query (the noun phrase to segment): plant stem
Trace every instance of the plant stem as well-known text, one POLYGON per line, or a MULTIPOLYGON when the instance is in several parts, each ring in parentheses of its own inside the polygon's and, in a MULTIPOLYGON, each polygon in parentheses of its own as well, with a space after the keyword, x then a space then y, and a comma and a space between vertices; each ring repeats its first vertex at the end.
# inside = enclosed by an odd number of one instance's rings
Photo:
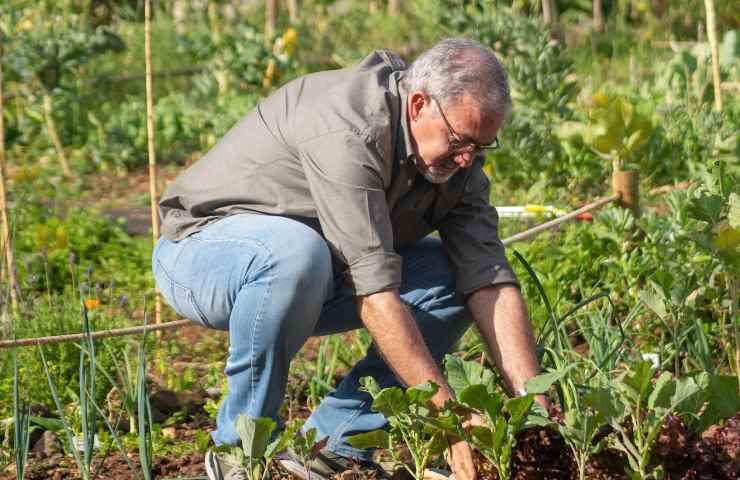
POLYGON ((68 177, 72 175, 62 144, 60 140, 56 126, 53 117, 53 102, 51 94, 44 88, 43 95, 43 105, 47 129, 49 135, 59 158, 64 176, 68 177))

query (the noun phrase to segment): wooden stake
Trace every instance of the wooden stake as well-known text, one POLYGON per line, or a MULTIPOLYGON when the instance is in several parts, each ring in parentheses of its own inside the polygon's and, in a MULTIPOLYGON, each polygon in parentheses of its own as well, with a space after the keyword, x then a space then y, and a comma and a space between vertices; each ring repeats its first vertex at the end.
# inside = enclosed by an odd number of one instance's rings
POLYGON ((711 51, 713 72, 715 106, 716 110, 721 112, 723 110, 723 106, 721 92, 721 86, 720 71, 718 53, 718 47, 716 25, 716 13, 714 4, 714 0, 705 0, 705 4, 707 20, 707 33, 711 51))
POLYGON ((639 172, 630 170, 620 170, 615 166, 612 177, 612 187, 613 193, 619 195, 619 204, 623 207, 631 210, 635 217, 639 217, 640 213, 639 202, 639 172))
MULTIPOLYGON (((3 82, 2 59, 4 51, 4 33, 0 31, 0 215, 2 219, 2 238, 0 244, 0 252, 4 252, 5 260, 7 267, 10 290, 11 305, 13 314, 17 314, 18 310, 18 305, 14 264, 13 250, 10 232, 10 226, 8 218, 5 187, 5 167, 6 157, 5 144, 4 115, 3 82)), ((4 325, 4 329, 10 325, 4 325)))
POLYGON ((399 0, 389 0, 388 3, 388 15, 391 16, 397 16, 399 13, 400 9, 399 0))
POLYGON ((265 10, 266 8, 265 17, 264 40, 267 45, 271 45, 273 37, 275 33, 276 20, 277 14, 277 0, 265 0, 265 10))
POLYGON ((602 4, 601 0, 593 0, 593 15, 594 29, 599 33, 604 33, 605 29, 605 26, 602 11, 602 4))
POLYGON ((287 0, 287 7, 289 14, 289 21, 291 25, 296 25, 299 21, 299 8, 297 0, 287 0))
MULTIPOLYGON (((150 201, 153 244, 155 244, 159 238, 159 220, 157 202, 158 195, 156 181, 157 177, 154 141, 153 114, 152 79, 151 44, 151 0, 145 0, 145 58, 146 80, 146 109, 148 154, 150 194, 150 201)), ((158 289, 155 285, 155 324, 161 324, 161 297, 158 289)), ((158 332, 158 339, 160 335, 158 332)))

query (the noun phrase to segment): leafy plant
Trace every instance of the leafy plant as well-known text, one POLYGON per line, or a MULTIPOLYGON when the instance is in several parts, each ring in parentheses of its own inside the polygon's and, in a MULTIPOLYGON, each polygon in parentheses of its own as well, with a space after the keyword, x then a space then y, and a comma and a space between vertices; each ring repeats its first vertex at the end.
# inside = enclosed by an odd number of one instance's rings
POLYGON ((387 449, 395 461, 400 464, 417 480, 424 478, 424 472, 433 455, 442 453, 447 447, 447 433, 457 432, 455 415, 450 411, 430 411, 429 402, 439 389, 437 385, 430 382, 405 389, 398 387, 381 388, 371 376, 362 378, 363 390, 369 393, 373 399, 372 408, 385 416, 389 423, 389 431, 380 430, 354 435, 348 439, 349 443, 356 448, 380 448, 387 449), (414 463, 413 469, 404 463, 395 448, 398 443, 406 444, 414 463))
POLYGON ((323 439, 317 440, 317 431, 315 428, 311 428, 294 437, 291 447, 293 452, 303 465, 305 466, 307 478, 310 478, 311 463, 318 455, 321 449, 324 448, 330 437, 324 437, 323 439))
POLYGON ((622 170, 636 162, 639 149, 647 143, 653 129, 651 121, 637 110, 636 105, 619 96, 609 95, 602 91, 598 91, 594 96, 582 98, 587 118, 587 122, 567 121, 557 127, 556 132, 559 137, 566 140, 581 139, 598 155, 612 162, 615 170, 622 170))
POLYGON ((269 474, 269 464, 278 452, 286 449, 300 427, 300 422, 295 422, 282 431, 275 439, 270 440, 277 425, 273 419, 264 417, 253 418, 243 413, 237 418, 235 426, 241 440, 241 449, 232 449, 229 454, 234 456, 234 459, 246 469, 249 480, 260 480, 266 478, 269 474))
POLYGON ((475 384, 464 388, 459 394, 459 402, 466 407, 472 408, 482 413, 488 423, 488 427, 475 426, 470 428, 470 433, 465 436, 470 444, 479 450, 495 467, 501 480, 508 480, 511 476, 511 457, 517 434, 523 429, 534 401, 534 396, 530 394, 524 396, 507 399, 496 393, 490 392, 486 386, 481 384, 475 384))
POLYGON ((653 373, 650 362, 643 361, 636 364, 603 387, 593 389, 584 397, 584 402, 605 418, 616 433, 610 438, 613 446, 625 454, 630 468, 630 478, 639 479, 662 478, 662 467, 653 468, 651 464, 651 451, 666 418, 670 414, 681 414, 692 410, 683 408, 695 398, 702 398, 708 376, 692 377, 676 379, 668 372, 664 372, 652 383, 653 373))

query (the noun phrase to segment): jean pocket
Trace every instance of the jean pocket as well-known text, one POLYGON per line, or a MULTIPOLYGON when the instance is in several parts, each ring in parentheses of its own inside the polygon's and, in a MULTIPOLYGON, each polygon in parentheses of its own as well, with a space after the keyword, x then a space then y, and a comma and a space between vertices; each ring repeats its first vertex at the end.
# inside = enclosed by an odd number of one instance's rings
POLYGON ((182 285, 175 281, 158 260, 155 260, 155 265, 154 274, 157 285, 168 304, 181 316, 201 325, 209 328, 213 328, 197 304, 192 290, 186 286, 182 285))

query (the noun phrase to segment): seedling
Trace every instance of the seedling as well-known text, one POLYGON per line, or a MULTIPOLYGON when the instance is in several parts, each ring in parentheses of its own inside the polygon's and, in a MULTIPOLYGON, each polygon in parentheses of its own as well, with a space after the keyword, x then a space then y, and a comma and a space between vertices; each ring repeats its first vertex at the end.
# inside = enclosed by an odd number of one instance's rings
POLYGON ((405 390, 399 387, 380 388, 376 381, 371 377, 362 378, 363 390, 369 393, 373 399, 372 408, 385 416, 389 423, 389 431, 379 430, 355 435, 349 438, 349 443, 356 448, 382 448, 388 450, 395 462, 402 465, 414 478, 421 480, 432 456, 443 452, 448 446, 446 437, 449 433, 459 431, 456 427, 456 417, 451 411, 445 410, 434 412, 429 409, 429 402, 439 389, 436 384, 429 382, 418 386, 410 387, 405 390), (394 446, 401 442, 407 446, 414 463, 413 469, 404 463, 394 446))

